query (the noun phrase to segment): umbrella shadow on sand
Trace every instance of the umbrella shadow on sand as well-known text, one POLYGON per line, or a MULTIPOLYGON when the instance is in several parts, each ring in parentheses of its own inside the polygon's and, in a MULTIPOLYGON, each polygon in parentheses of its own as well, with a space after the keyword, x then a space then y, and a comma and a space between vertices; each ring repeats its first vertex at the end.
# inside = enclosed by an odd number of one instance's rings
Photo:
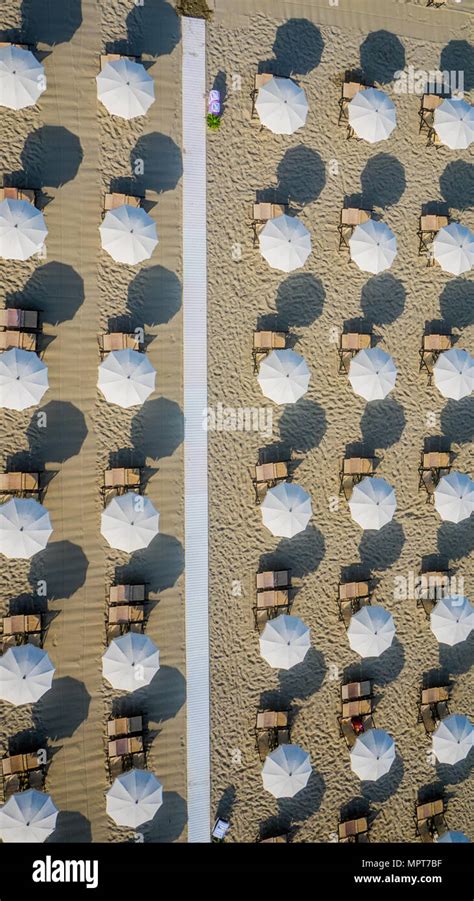
POLYGON ((312 696, 320 689, 323 684, 327 668, 324 655, 312 645, 307 652, 303 661, 290 669, 278 671, 279 693, 280 703, 284 704, 286 709, 292 705, 294 699, 302 700, 312 696))
POLYGON ((395 322, 402 314, 405 308, 406 292, 404 285, 390 274, 385 272, 373 277, 369 278, 362 288, 361 297, 361 308, 367 321, 373 325, 383 326, 395 322))
POLYGON ((53 540, 46 546, 45 550, 36 555, 33 559, 28 578, 32 588, 32 593, 35 594, 38 588, 38 582, 46 582, 46 596, 52 601, 71 597, 84 585, 89 564, 88 560, 80 546, 67 540, 57 541, 53 540))
MULTIPOLYGON (((279 812, 278 819, 281 825, 285 824, 288 829, 289 828, 307 820, 319 810, 324 796, 326 786, 325 781, 322 775, 313 769, 311 773, 306 787, 299 792, 292 798, 276 798, 279 812)), ((312 764, 314 767, 314 760, 312 764)))
POLYGON ((406 188, 406 180, 404 167, 397 158, 392 155, 380 152, 369 160, 361 174, 362 200, 362 208, 367 209, 378 207, 385 209, 397 203, 402 196, 406 188))
POLYGON ((60 843, 92 843, 92 838, 91 823, 84 815, 77 811, 59 811, 54 832, 46 841, 47 844, 60 843))
POLYGON ((181 179, 183 172, 182 154, 180 148, 170 136, 156 132, 141 136, 131 153, 130 157, 132 172, 137 173, 143 169, 143 174, 134 174, 134 183, 137 194, 143 196, 146 190, 152 191, 158 194, 175 189, 181 179))
POLYGON ((458 80, 461 73, 463 78, 463 84, 457 83, 451 86, 451 90, 458 88, 459 90, 470 91, 474 88, 474 46, 467 41, 463 40, 451 40, 443 49, 440 56, 440 62, 439 67, 442 72, 452 73, 458 80))
POLYGON ((310 148, 301 144, 286 151, 277 168, 277 185, 276 192, 280 201, 303 207, 307 204, 318 199, 325 185, 326 179, 325 165, 320 155, 310 148))
POLYGON ((448 440, 450 444, 455 443, 460 444, 472 442, 474 438, 474 398, 472 395, 458 401, 454 400, 448 400, 441 411, 440 422, 443 434, 448 440))
POLYGON ((287 330, 292 328, 305 327, 310 325, 321 316, 325 297, 325 290, 322 282, 309 273, 297 273, 289 276, 281 282, 278 288, 276 299, 276 311, 261 315, 258 320, 257 327, 262 330, 287 330))
POLYGON ((184 570, 184 552, 183 545, 174 537, 160 532, 147 548, 131 555, 128 563, 123 566, 116 567, 115 574, 118 583, 139 582, 143 581, 147 584, 151 592, 158 593, 173 587, 184 570))
POLYGON ((33 711, 33 720, 35 727, 43 734, 54 740, 72 736, 78 728, 88 717, 89 707, 91 698, 83 682, 67 676, 59 678, 53 678, 52 686, 34 706, 33 711))
POLYGON ((458 523, 441 522, 437 534, 437 545, 440 556, 444 557, 451 561, 460 561, 460 570, 462 567, 462 561, 470 555, 474 549, 474 519, 472 516, 458 523))
POLYGON ((273 48, 274 58, 259 63, 258 72, 267 72, 285 77, 307 75, 317 67, 320 63, 324 46, 324 41, 320 29, 307 19, 291 18, 277 28, 273 48))
POLYGON ((30 309, 41 310, 41 321, 53 325, 58 325, 66 321, 72 320, 83 303, 85 298, 84 282, 81 276, 69 265, 53 261, 36 269, 29 280, 21 291, 10 292, 6 294, 7 306, 13 306, 17 305, 30 309))
POLYGON ((62 463, 78 455, 88 434, 87 424, 83 413, 70 402, 60 401, 51 401, 36 411, 31 419, 26 431, 30 452, 34 456, 50 463, 62 463))
POLYGON ((404 46, 396 35, 385 30, 380 30, 368 34, 360 47, 360 62, 365 77, 370 82, 386 85, 393 81, 397 73, 404 70, 406 63, 404 46))
POLYGON ((474 165, 461 160, 457 160, 449 163, 444 170, 439 180, 441 192, 448 206, 461 211, 471 209, 474 205, 474 165))
POLYGON ((399 441, 406 425, 406 421, 403 407, 393 398, 389 396, 382 400, 377 400, 366 404, 361 420, 361 429, 364 445, 372 450, 389 448, 399 441))
MULTIPOLYGON (((182 302, 182 285, 177 275, 172 271, 158 265, 142 268, 128 285, 127 315, 135 327, 144 325, 152 327, 165 324, 171 320, 181 308, 182 302)), ((114 323, 119 323, 118 319, 114 319, 114 323)))
POLYGON ((378 530, 364 530, 359 545, 359 554, 362 564, 370 570, 385 570, 392 566, 400 557, 405 541, 404 531, 400 524, 393 520, 378 530))
POLYGON ((259 563, 259 571, 291 569, 292 577, 301 578, 317 570, 325 555, 325 545, 323 533, 314 526, 309 525, 304 531, 290 539, 282 538, 274 550, 261 555, 259 563))
POLYGON ((286 405, 283 412, 278 425, 280 432, 281 441, 295 452, 307 452, 312 449, 319 446, 326 431, 327 426, 324 408, 317 402, 302 398, 296 404, 286 405))
POLYGON ((474 289, 472 283, 463 277, 449 279, 440 296, 440 308, 443 319, 449 326, 456 328, 464 328, 474 323, 474 289))
POLYGON ((148 723, 160 726, 166 721, 175 717, 186 701, 186 682, 182 673, 176 667, 160 666, 160 669, 149 684, 133 693, 133 699, 136 709, 146 710, 148 723))
POLYGON ((474 752, 471 750, 467 757, 463 760, 456 764, 443 764, 436 761, 436 770, 437 776, 443 785, 447 784, 452 785, 460 784, 470 778, 474 764, 474 752))
POLYGON ((141 454, 144 459, 150 458, 156 461, 171 456, 184 440, 184 416, 179 404, 164 397, 160 397, 149 401, 141 407, 131 421, 131 438, 137 454, 141 454))
POLYGON ((460 675, 469 672, 474 664, 474 632, 471 632, 470 636, 464 641, 454 646, 439 644, 439 656, 440 664, 449 674, 456 675, 460 675))
POLYGON ((363 671, 365 679, 370 679, 378 686, 382 687, 392 682, 398 678, 404 667, 405 661, 405 655, 403 646, 395 635, 390 647, 377 658, 365 658, 361 660, 359 664, 353 665, 352 672, 354 673, 363 671))
POLYGON ((61 3, 46 3, 42 0, 22 0, 21 11, 21 32, 23 41, 34 45, 38 42, 45 43, 52 46, 70 41, 82 23, 82 5, 81 0, 61 0, 61 3))
POLYGON ((8 180, 13 186, 32 188, 41 191, 44 187, 58 188, 75 178, 83 159, 83 150, 78 137, 67 129, 61 126, 44 126, 31 132, 27 137, 20 157, 23 169, 9 176, 8 180))
POLYGON ((156 57, 170 54, 180 41, 181 29, 180 19, 172 5, 164 0, 154 0, 140 4, 135 4, 126 19, 126 38, 106 43, 106 52, 137 56, 144 54, 156 57))
POLYGON ((187 811, 187 803, 178 792, 169 792, 163 791, 163 803, 151 821, 137 828, 136 832, 143 834, 144 842, 163 843, 170 843, 178 840, 182 834, 188 820, 187 811))

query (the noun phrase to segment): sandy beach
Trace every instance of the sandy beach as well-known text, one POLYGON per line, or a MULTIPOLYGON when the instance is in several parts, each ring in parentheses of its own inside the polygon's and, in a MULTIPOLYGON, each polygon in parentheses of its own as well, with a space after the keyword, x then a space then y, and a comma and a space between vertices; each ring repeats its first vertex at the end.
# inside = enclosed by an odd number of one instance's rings
POLYGON ((61 813, 51 841, 84 842, 140 840, 132 831, 116 827, 105 813, 105 792, 109 786, 106 768, 105 723, 113 713, 143 710, 150 724, 148 766, 164 785, 164 805, 149 827, 142 831, 147 842, 185 841, 185 670, 182 573, 183 565, 182 386, 180 248, 180 110, 175 88, 180 79, 179 22, 172 8, 159 2, 142 11, 125 0, 112 3, 84 0, 62 4, 12 3, 0 11, 0 28, 5 38, 30 38, 44 57, 48 87, 37 106, 17 113, 3 109, 1 161, 6 184, 41 188, 48 234, 45 259, 34 258, 22 264, 1 260, 2 301, 42 310, 44 328, 40 346, 49 369, 50 388, 41 407, 16 414, 4 410, 0 426, 3 465, 28 463, 46 471, 50 480, 44 502, 50 511, 54 532, 46 551, 30 561, 4 560, 0 572, 2 612, 26 603, 49 612, 51 621, 44 645, 57 669, 52 690, 33 708, 1 707, 1 751, 7 751, 12 742, 47 742, 52 756, 45 783, 61 813), (111 582, 129 579, 148 582, 151 602, 146 632, 161 649, 161 670, 148 688, 129 696, 112 690, 101 678, 101 657, 106 647, 104 602, 111 582), (114 464, 144 467, 147 494, 160 512, 160 534, 146 551, 128 555, 111 550, 100 535, 101 488, 104 469, 114 464), (127 411, 107 405, 96 389, 99 359, 97 336, 108 329, 144 327, 147 353, 157 372, 156 391, 145 407, 127 411), (119 190, 126 181, 130 193, 147 194, 147 207, 157 223, 160 243, 149 264, 135 267, 119 266, 100 249, 99 229, 104 191, 119 190), (156 82, 156 101, 146 118, 130 122, 110 118, 98 103, 95 82, 100 54, 114 49, 142 55, 156 82), (47 597, 36 597, 38 580, 46 580, 47 597), (46 428, 40 428, 37 413, 46 412, 46 428))
MULTIPOLYGON (((209 278, 209 406, 272 408, 272 434, 249 431, 210 431, 210 513, 212 773, 214 810, 231 821, 230 842, 254 842, 259 835, 290 828, 294 841, 336 841, 338 817, 356 808, 370 811, 370 841, 415 841, 414 805, 420 791, 445 788, 449 827, 470 832, 473 794, 469 760, 453 768, 429 763, 430 742, 416 718, 421 679, 436 674, 451 681, 451 712, 472 713, 472 640, 452 649, 439 645, 414 597, 399 598, 399 585, 419 572, 423 557, 436 554, 446 557, 468 596, 473 592, 473 523, 443 524, 418 487, 418 466, 425 439, 442 435, 455 454, 455 468, 472 474, 472 399, 447 402, 419 371, 419 349, 426 322, 442 319, 458 336, 458 347, 473 348, 473 276, 450 277, 418 256, 417 226, 422 205, 435 201, 449 206, 452 217, 474 227, 472 152, 429 148, 418 133, 420 96, 393 91, 394 72, 410 65, 416 69, 463 68, 462 55, 469 37, 467 17, 450 8, 437 19, 419 5, 397 4, 358 5, 358 12, 306 3, 218 2, 208 30, 208 81, 225 95, 221 128, 208 140, 209 278), (303 663, 288 672, 273 670, 260 657, 253 617, 255 574, 261 568, 291 569, 296 589, 292 611, 311 628, 312 646, 303 663), (389 774, 377 783, 363 783, 350 771, 348 749, 337 733, 341 677, 373 678, 376 698, 374 723, 394 736, 398 756, 389 774), (294 798, 277 802, 263 788, 254 732, 256 709, 275 704, 294 713, 292 740, 310 753, 314 771, 306 789, 294 798), (267 460, 297 456, 294 480, 312 494, 313 518, 306 530, 291 540, 277 540, 263 527, 250 479, 260 451, 267 460), (354 563, 376 582, 374 601, 392 612, 398 632, 391 648, 378 659, 362 661, 351 650, 337 609, 337 586, 343 569, 354 563), (294 406, 276 407, 263 397, 252 369, 252 333, 255 328, 289 329, 312 372, 308 394, 294 406), (337 337, 345 322, 361 318, 375 330, 379 346, 392 355, 399 370, 396 388, 386 400, 366 405, 337 370, 337 337), (396 488, 398 509, 393 521, 379 532, 364 532, 351 520, 347 503, 337 492, 341 457, 358 445, 378 457, 377 472, 396 488), (312 252, 304 268, 289 276, 270 268, 253 246, 249 210, 255 199, 287 202, 312 234, 312 252), (346 139, 346 129, 336 125, 343 70, 361 66, 395 101, 398 124, 390 139, 376 146, 346 139), (341 207, 350 198, 375 209, 398 237, 398 255, 390 271, 373 278, 359 271, 338 248, 337 226, 341 207), (310 108, 305 127, 290 136, 277 136, 252 121, 250 93, 257 70, 293 76, 305 89, 310 108)), ((474 87, 471 70, 464 72, 467 97, 474 87)))

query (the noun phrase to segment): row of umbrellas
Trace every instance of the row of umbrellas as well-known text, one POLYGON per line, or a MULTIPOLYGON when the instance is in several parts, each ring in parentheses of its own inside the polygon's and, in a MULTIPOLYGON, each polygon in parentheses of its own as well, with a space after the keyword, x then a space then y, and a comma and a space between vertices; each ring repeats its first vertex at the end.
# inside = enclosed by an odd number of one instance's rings
MULTIPOLYGON (((285 481, 267 490, 260 506, 263 524, 274 536, 291 538, 306 528, 312 517, 312 508, 310 495, 299 484, 285 481)), ((352 520, 365 530, 378 530, 391 521, 397 508, 395 491, 387 481, 380 477, 366 477, 353 487, 349 505, 352 520)), ((442 477, 435 489, 434 496, 435 507, 442 520, 457 523, 468 518, 474 511, 474 481, 466 474, 454 471, 442 477)))
MULTIPOLYGON (((298 218, 283 214, 267 221, 258 236, 261 254, 271 267, 284 272, 290 272, 302 267, 311 253, 311 239, 309 231, 298 218)), ((370 219, 355 227, 349 241, 350 258, 361 271, 376 274, 380 273, 390 268, 397 256, 397 239, 391 229, 382 220, 370 219)), ((474 265, 474 235, 468 228, 457 222, 452 222, 438 231, 432 243, 432 251, 434 259, 444 271, 453 275, 459 275, 470 270, 474 265)))
MULTIPOLYGON (((99 366, 97 386, 108 402, 124 408, 129 408, 143 404, 155 389, 156 372, 146 355, 131 349, 111 351, 99 366)), ((39 404, 48 389, 48 368, 35 352, 13 348, 0 354, 0 407, 20 411, 39 404)))
MULTIPOLYGON (((143 65, 127 58, 108 60, 96 78, 98 98, 110 114, 129 120, 145 114, 154 101, 154 81, 143 65)), ((19 110, 36 104, 39 98, 47 88, 47 83, 44 67, 36 58, 33 53, 13 44, 0 48, 0 105, 15 110, 19 110)))
MULTIPOLYGON (((290 79, 275 76, 259 88, 255 107, 262 124, 276 134, 291 134, 305 125, 308 112, 308 104, 304 89, 290 79)), ((350 126, 359 138, 371 144, 386 140, 396 127, 396 110, 393 102, 387 94, 377 88, 366 88, 358 92, 348 103, 348 117, 350 126)), ((474 140, 474 108, 463 99, 446 98, 434 112, 434 128, 441 142, 451 149, 466 149, 474 140)))
MULTIPOLYGON (((278 404, 295 403, 305 394, 309 387, 310 371, 303 357, 291 349, 278 349, 272 351, 259 365, 258 382, 264 396, 278 404)), ((392 357, 381 348, 375 347, 361 350, 352 358, 349 369, 349 380, 356 394, 368 401, 383 399, 391 392, 396 383, 397 369, 392 357)), ((434 383, 444 397, 459 400, 470 395, 474 389, 474 359, 467 351, 457 348, 453 348, 440 354, 433 368, 434 383)))

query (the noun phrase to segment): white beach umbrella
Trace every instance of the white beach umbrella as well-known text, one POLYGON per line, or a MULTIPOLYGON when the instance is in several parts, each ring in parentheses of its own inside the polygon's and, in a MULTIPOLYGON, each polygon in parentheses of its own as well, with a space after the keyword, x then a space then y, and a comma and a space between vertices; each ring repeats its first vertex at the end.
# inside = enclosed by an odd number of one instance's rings
POLYGON ((349 369, 349 380, 356 394, 368 401, 385 398, 395 386, 397 371, 392 357, 380 348, 375 347, 359 351, 351 361, 349 369))
POLYGON ((264 788, 276 798, 292 798, 306 786, 310 777, 312 770, 309 754, 297 745, 287 744, 278 747, 267 755, 261 772, 264 788))
POLYGON ((0 697, 16 706, 36 703, 51 687, 55 669, 46 651, 28 643, 9 648, 0 658, 0 697))
POLYGON ((459 595, 453 595, 439 599, 430 616, 430 625, 432 631, 439 642, 451 646, 455 645, 466 640, 474 628, 474 608, 466 597, 459 595))
POLYGON ((307 492, 299 485, 287 482, 283 482, 268 490, 261 504, 262 522, 270 531, 275 536, 291 538, 305 529, 312 516, 311 499, 307 492))
POLYGON ((96 77, 98 98, 106 108, 110 114, 129 120, 145 114, 154 101, 154 84, 153 79, 147 72, 143 65, 128 59, 121 59, 107 62, 101 72, 96 77))
POLYGON ((259 639, 261 657, 274 668, 287 670, 302 662, 310 646, 310 629, 297 617, 283 614, 267 622, 259 639))
POLYGON ((466 715, 452 714, 442 719, 432 736, 432 750, 438 761, 442 763, 453 765, 466 758, 474 743, 474 728, 466 715))
POLYGON ((452 348, 440 354, 434 366, 434 383, 444 397, 458 400, 470 395, 474 389, 474 360, 468 352, 461 349, 452 348))
POLYGON ((48 233, 42 212, 31 203, 24 200, 7 199, 0 202, 0 257, 13 260, 26 260, 39 251, 43 246, 48 233))
POLYGON ((350 256, 361 271, 377 274, 391 267, 397 253, 397 239, 389 227, 384 222, 371 219, 360 225, 356 226, 349 240, 350 256))
POLYGON ((267 221, 259 235, 260 252, 272 268, 286 272, 291 272, 303 266, 311 251, 311 240, 309 232, 299 219, 283 214, 267 221))
POLYGON ((101 516, 101 532, 111 547, 131 553, 137 550, 147 547, 159 531, 159 513, 148 498, 135 492, 131 491, 111 499, 101 516))
POLYGON ((0 837, 3 843, 43 843, 55 830, 58 811, 49 794, 34 789, 30 789, 12 795, 6 803, 0 809, 0 837))
POLYGON ((145 354, 131 349, 110 352, 105 359, 99 366, 98 387, 108 402, 116 404, 123 408, 128 408, 143 404, 154 390, 156 372, 145 354))
POLYGON ((161 784, 154 774, 146 770, 131 769, 117 777, 106 795, 106 809, 108 814, 117 825, 135 828, 152 819, 163 804, 162 796, 163 790, 161 784))
POLYGON ((0 553, 10 559, 28 559, 45 548, 53 531, 49 514, 46 508, 33 498, 19 498, 15 497, 0 506, 0 553))
POLYGON ((14 45, 0 47, 0 105, 11 109, 18 110, 34 105, 46 88, 46 81, 44 67, 31 52, 14 45))
POLYGON ((432 245, 434 258, 445 272, 455 275, 459 275, 470 270, 474 265, 474 234, 466 227, 458 223, 454 222, 443 227, 437 232, 432 245))
POLYGON ((470 843, 470 839, 461 831, 455 831, 449 830, 441 835, 436 840, 435 838, 436 843, 470 843))
POLYGON ((372 657, 378 657, 391 646, 396 630, 391 614, 380 606, 364 606, 351 617, 347 632, 349 641, 350 647, 363 658, 372 657))
POLYGON ((397 504, 394 489, 382 478, 376 478, 366 477, 358 484, 354 486, 349 503, 352 519, 365 530, 378 530, 391 521, 396 510, 397 504))
POLYGON ((350 754, 352 771, 363 781, 376 781, 389 771, 395 759, 395 743, 389 734, 379 729, 370 729, 358 736, 350 754))
POLYGON ((294 403, 305 394, 308 388, 310 377, 310 373, 304 358, 291 349, 274 350, 261 362, 259 370, 258 381, 264 395, 278 404, 294 403))
POLYGON ((261 123, 277 134, 291 134, 304 125, 307 117, 308 107, 305 91, 289 78, 274 77, 259 89, 255 107, 260 119, 261 123))
POLYGON ((434 128, 442 143, 452 149, 466 149, 474 140, 474 108, 463 99, 453 98, 447 98, 434 111, 434 128))
POLYGON ((103 675, 114 689, 131 692, 140 689, 149 684, 159 670, 159 650, 149 637, 141 633, 129 632, 111 642, 102 658, 102 669, 103 675))
POLYGON ((395 107, 391 99, 383 92, 374 88, 368 88, 358 92, 348 104, 349 125, 353 128, 357 136, 370 143, 375 143, 387 139, 396 126, 396 114, 395 107))
POLYGON ((154 220, 141 208, 136 208, 125 204, 107 212, 100 227, 101 241, 102 247, 115 261, 131 265, 135 265, 150 257, 158 243, 157 229, 154 220))
POLYGON ((48 389, 48 369, 36 353, 16 348, 12 348, 0 354, 0 407, 17 410, 22 410, 38 404, 48 389))
POLYGON ((467 474, 456 472, 452 472, 441 478, 434 492, 434 499, 435 507, 442 520, 458 523, 463 520, 468 518, 474 510, 474 483, 467 474))

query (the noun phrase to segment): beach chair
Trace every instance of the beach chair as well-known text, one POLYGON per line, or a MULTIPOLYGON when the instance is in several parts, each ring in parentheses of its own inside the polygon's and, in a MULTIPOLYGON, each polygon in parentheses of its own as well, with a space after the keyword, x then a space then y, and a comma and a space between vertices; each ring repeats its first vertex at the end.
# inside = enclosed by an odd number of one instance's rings
POLYGON ((110 627, 120 626, 122 635, 128 631, 144 632, 144 609, 143 605, 116 605, 107 607, 107 630, 110 627))
POLYGON ((433 842, 433 837, 430 826, 430 820, 424 819, 417 822, 417 833, 420 837, 423 843, 429 843, 433 842))
POLYGON ((434 452, 422 452, 420 465, 418 469, 419 477, 419 489, 425 488, 427 495, 427 501, 433 500, 434 492, 442 476, 449 474, 451 467, 451 453, 442 451, 436 451, 434 452))
POLYGON ((437 727, 437 721, 433 713, 432 705, 428 704, 421 704, 420 707, 420 716, 426 733, 429 734, 433 733, 437 727))
POLYGON ((148 595, 147 583, 138 583, 136 584, 123 584, 111 585, 109 589, 109 597, 108 601, 111 605, 116 604, 131 603, 135 604, 146 603, 148 595))
POLYGON ((348 137, 352 136, 353 132, 349 125, 349 121, 348 106, 350 102, 356 95, 360 91, 366 89, 369 85, 365 84, 361 78, 357 73, 346 71, 341 89, 341 95, 338 102, 339 108, 338 125, 345 124, 348 130, 348 137))
POLYGON ((124 758, 120 757, 115 757, 111 758, 107 758, 107 765, 109 778, 112 783, 124 770, 123 766, 124 758))
POLYGON ((258 372, 260 362, 274 349, 286 349, 287 333, 283 332, 263 331, 255 331, 253 335, 253 346, 252 353, 254 368, 254 373, 258 372))
POLYGON ((40 330, 40 313, 36 310, 25 310, 17 308, 6 308, 0 311, 0 330, 13 330, 34 332, 40 330))
POLYGON ((0 351, 4 351, 15 348, 31 352, 36 352, 37 348, 37 334, 24 331, 6 329, 0 332, 0 351))
POLYGON ((352 842, 357 843, 363 840, 362 836, 366 836, 366 840, 368 841, 368 821, 366 817, 361 817, 353 819, 338 822, 338 840, 343 843, 352 842))
POLYGON ((143 344, 141 343, 137 333, 132 333, 112 332, 98 336, 98 342, 100 354, 102 360, 109 352, 128 349, 138 351, 143 351, 143 344))
POLYGON ((436 570, 424 570, 420 571, 420 582, 416 597, 417 606, 423 606, 428 617, 431 613, 433 608, 439 599, 449 594, 450 588, 450 571, 447 569, 438 569, 436 570))
POLYGON ((346 500, 349 500, 354 486, 364 478, 374 475, 376 462, 374 457, 366 457, 356 456, 354 457, 346 457, 342 459, 339 475, 340 484, 339 485, 339 494, 344 494, 346 500))
POLYGON ((260 464, 255 465, 255 477, 252 479, 255 491, 256 503, 260 504, 268 489, 275 486, 281 482, 286 481, 289 477, 289 465, 292 461, 279 461, 260 464))
POLYGON ((419 132, 426 131, 428 135, 433 126, 434 114, 435 109, 442 103, 445 98, 442 96, 435 94, 424 93, 421 99, 419 113, 418 113, 420 121, 419 132))
POLYGON ((288 205, 284 203, 258 202, 252 205, 251 214, 251 224, 253 231, 253 244, 257 247, 259 234, 267 222, 272 219, 288 213, 288 205))
POLYGON ((109 739, 118 738, 134 735, 141 735, 144 731, 144 724, 143 715, 138 714, 128 717, 120 717, 110 719, 107 724, 107 735, 109 739))
POLYGON ((342 332, 340 335, 338 348, 339 364, 338 371, 347 375, 349 370, 350 361, 361 349, 369 349, 372 344, 372 334, 368 333, 348 332, 342 332))
POLYGON ((136 196, 118 192, 112 192, 110 193, 106 193, 104 199, 104 213, 122 206, 127 205, 135 208, 139 208, 145 197, 136 196))
POLYGON ((11 187, 0 188, 0 202, 7 200, 16 200, 25 201, 33 205, 36 205, 36 194, 35 190, 31 189, 11 187))
POLYGON ((41 614, 16 614, 12 615, 4 616, 2 622, 4 637, 14 636, 17 644, 33 643, 41 646, 42 624, 42 618, 41 614))
POLYGON ((338 249, 349 250, 349 241, 356 226, 360 225, 368 221, 372 216, 373 211, 352 207, 346 207, 341 210, 340 219, 338 226, 339 240, 339 244, 338 249))
POLYGON ((40 472, 8 472, 6 473, 0 473, 0 495, 23 497, 31 497, 40 496, 41 492, 40 481, 40 472))
POLYGON ((256 627, 261 628, 265 625, 267 621, 283 613, 289 613, 291 608, 288 589, 278 589, 274 590, 263 590, 256 593, 256 603, 253 609, 256 627))
POLYGON ((291 570, 279 570, 277 571, 263 571, 256 574, 256 592, 274 589, 287 589, 291 588, 291 570))
POLYGON ((419 351, 420 358, 419 371, 425 369, 428 374, 428 384, 431 385, 433 373, 433 368, 440 354, 452 347, 452 334, 438 334, 432 333, 423 335, 421 347, 419 351))
POLYGON ((269 753, 281 744, 288 744, 291 740, 291 733, 289 721, 289 711, 258 710, 256 716, 255 735, 256 733, 256 747, 261 760, 264 761, 269 753))
POLYGON ((415 825, 416 833, 422 837, 422 841, 430 842, 433 841, 433 835, 435 827, 434 823, 435 817, 442 817, 445 823, 444 818, 445 806, 443 798, 437 798, 423 803, 415 802, 415 825))
POLYGON ((372 697, 372 685, 370 680, 366 680, 359 682, 350 682, 341 685, 341 704, 342 704, 348 701, 364 699, 372 697))
POLYGON ((448 827, 446 819, 444 813, 434 814, 432 822, 433 826, 433 831, 437 838, 441 837, 444 833, 448 831, 448 827))
POLYGON ((362 606, 371 605, 371 594, 368 582, 350 582, 348 583, 339 583, 338 590, 338 595, 339 617, 344 623, 346 629, 348 628, 352 615, 360 610, 362 606))
POLYGON ((421 687, 418 709, 418 722, 424 724, 426 733, 431 734, 433 730, 438 724, 440 720, 449 714, 448 699, 449 701, 449 686, 444 685, 426 688, 421 687))
MULTIPOLYGON (((341 715, 337 717, 340 731, 340 736, 344 738, 349 749, 353 747, 359 735, 367 731, 371 728, 376 728, 372 713, 359 715, 345 716, 341 715)), ((368 699, 368 703, 371 704, 371 699, 368 699)))
POLYGON ((426 214, 419 217, 419 226, 417 234, 419 240, 418 255, 428 255, 428 265, 434 265, 434 259, 432 255, 432 243, 439 230, 449 224, 449 216, 444 215, 426 214))
POLYGON ((259 838, 256 843, 288 843, 290 839, 290 835, 287 831, 287 833, 281 833, 277 835, 269 836, 265 838, 259 838))
POLYGON ((20 791, 21 787, 20 776, 17 774, 9 776, 3 778, 3 788, 4 800, 5 802, 14 794, 20 791))
POLYGON ((104 473, 104 481, 101 490, 104 497, 105 504, 110 494, 121 495, 129 491, 134 491, 141 493, 142 470, 139 468, 129 468, 120 467, 108 469, 104 473))
POLYGON ((258 92, 261 87, 266 84, 274 78, 273 74, 267 73, 255 73, 254 78, 253 87, 250 95, 252 102, 252 106, 251 117, 253 120, 258 119, 258 115, 256 109, 256 101, 258 97, 258 92))

